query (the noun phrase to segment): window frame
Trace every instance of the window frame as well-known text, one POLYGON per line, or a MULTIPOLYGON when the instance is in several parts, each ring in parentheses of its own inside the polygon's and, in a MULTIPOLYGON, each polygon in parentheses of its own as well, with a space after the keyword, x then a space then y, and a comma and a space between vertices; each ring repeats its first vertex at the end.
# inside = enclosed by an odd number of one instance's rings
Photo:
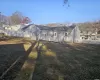
POLYGON ((69 33, 65 32, 65 36, 68 36, 68 34, 69 33))
POLYGON ((54 32, 54 36, 56 37, 57 36, 57 32, 54 32))

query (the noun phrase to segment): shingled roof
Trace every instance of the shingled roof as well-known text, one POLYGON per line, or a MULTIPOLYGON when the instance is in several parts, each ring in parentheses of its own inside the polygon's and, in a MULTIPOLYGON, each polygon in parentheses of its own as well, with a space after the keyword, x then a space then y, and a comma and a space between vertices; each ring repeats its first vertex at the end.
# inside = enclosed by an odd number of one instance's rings
POLYGON ((51 27, 40 25, 31 24, 31 25, 26 26, 20 30, 31 32, 35 30, 33 30, 35 26, 36 27, 37 27, 41 30, 47 30, 50 31, 48 30, 57 31, 66 31, 70 33, 75 27, 75 25, 67 26, 68 27, 64 26, 52 27, 51 27))
POLYGON ((72 31, 70 30, 74 29, 75 25, 67 26, 68 27, 64 26, 51 27, 38 25, 37 27, 41 30, 50 30, 63 31, 72 31))

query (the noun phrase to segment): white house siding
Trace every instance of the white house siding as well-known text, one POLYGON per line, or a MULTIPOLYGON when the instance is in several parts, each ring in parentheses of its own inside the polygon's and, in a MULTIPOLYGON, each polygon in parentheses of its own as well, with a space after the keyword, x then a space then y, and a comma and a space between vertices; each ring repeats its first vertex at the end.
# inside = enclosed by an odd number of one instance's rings
MULTIPOLYGON (((46 29, 48 28, 44 29, 40 29, 39 32, 38 38, 41 40, 51 41, 58 42, 69 41, 67 40, 71 41, 73 40, 72 35, 71 37, 65 36, 65 33, 68 31, 64 30, 60 30, 56 28, 55 30, 55 27, 52 31, 52 29, 46 29), (70 40, 70 39, 71 39, 72 40, 70 40)), ((73 29, 74 29, 74 28, 73 27, 73 29)), ((36 30, 36 32, 37 32, 37 31, 36 30)))
POLYGON ((46 30, 42 30, 40 34, 41 35, 39 35, 41 40, 53 41, 58 42, 59 40, 59 42, 63 40, 64 36, 63 32, 58 31, 46 30), (56 35, 55 36, 55 34, 56 34, 56 35))
POLYGON ((8 34, 10 36, 26 37, 28 37, 34 40, 39 39, 40 40, 44 40, 57 42, 61 42, 65 41, 70 42, 79 42, 80 40, 80 32, 77 26, 73 28, 72 27, 70 33, 66 30, 68 29, 57 28, 57 27, 52 30, 51 28, 48 29, 47 27, 43 29, 42 28, 40 25, 39 27, 35 25, 30 25, 25 27, 24 27, 21 29, 18 28, 18 31, 8 30, 5 31, 7 35, 8 34), (68 33, 67 37, 66 35, 65 37, 65 33, 68 33))
POLYGON ((7 30, 9 30, 18 31, 21 27, 21 25, 16 25, 10 26, 6 25, 3 27, 7 30))
POLYGON ((74 42, 82 42, 82 40, 80 36, 80 31, 78 26, 76 26, 73 31, 73 36, 74 34, 73 39, 74 37, 74 42))
POLYGON ((73 30, 68 36, 66 41, 69 42, 73 42, 73 30))
POLYGON ((68 35, 66 38, 66 41, 69 42, 82 42, 82 39, 80 37, 80 31, 77 25, 68 35))

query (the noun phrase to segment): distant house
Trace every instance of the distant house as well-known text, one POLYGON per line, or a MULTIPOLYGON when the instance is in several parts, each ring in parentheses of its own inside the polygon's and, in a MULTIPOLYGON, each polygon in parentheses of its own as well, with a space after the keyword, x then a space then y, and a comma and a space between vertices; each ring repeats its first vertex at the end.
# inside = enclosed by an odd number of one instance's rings
POLYGON ((21 25, 16 25, 8 26, 10 25, 5 25, 5 27, 4 28, 8 30, 18 31, 21 27, 21 25))
POLYGON ((74 35, 70 36, 73 31, 73 30, 75 27, 76 26, 65 27, 67 26, 58 27, 60 26, 56 27, 52 27, 42 26, 37 27, 40 29, 39 38, 41 40, 53 41, 57 42, 70 41, 70 40, 73 41, 73 40, 72 36, 74 35))
MULTIPOLYGON (((86 27, 76 25, 64 26, 51 27, 38 25, 34 25, 34 28, 36 28, 31 30, 34 30, 29 32, 33 32, 36 34, 33 34, 37 36, 35 37, 38 37, 39 40, 53 41, 56 42, 65 42, 63 41, 68 42, 82 42, 86 40, 100 40, 100 30, 96 30, 98 29, 91 26, 84 26, 86 27)), ((31 27, 33 26, 32 24, 31 27)), ((32 35, 31 36, 32 38, 32 35)))
POLYGON ((80 43, 89 40, 87 41, 91 40, 95 40, 93 41, 98 40, 100 40, 100 30, 97 30, 97 28, 93 28, 90 26, 85 26, 85 27, 78 25, 62 26, 51 27, 49 26, 39 25, 31 24, 29 25, 23 26, 19 25, 15 26, 7 27, 8 28, 3 31, 3 32, 8 35, 13 36, 24 37, 28 37, 34 40, 44 40, 48 41, 61 42, 78 42, 76 43, 80 42, 80 43))
POLYGON ((44 40, 48 41, 61 42, 67 41, 68 42, 79 42, 80 40, 80 36, 78 35, 79 31, 77 28, 79 28, 75 25, 68 26, 64 26, 60 27, 62 26, 58 27, 60 26, 56 27, 51 27, 40 25, 31 25, 26 27, 25 27, 21 30, 24 30, 25 33, 29 34, 32 39, 44 40))

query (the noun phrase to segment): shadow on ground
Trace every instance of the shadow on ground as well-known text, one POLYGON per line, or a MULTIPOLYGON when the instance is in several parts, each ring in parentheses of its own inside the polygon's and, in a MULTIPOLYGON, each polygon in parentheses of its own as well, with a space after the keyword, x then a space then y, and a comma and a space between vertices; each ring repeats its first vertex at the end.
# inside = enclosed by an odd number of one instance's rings
POLYGON ((23 65, 29 54, 32 50, 32 49, 36 43, 36 42, 33 43, 31 42, 32 45, 29 47, 27 51, 25 51, 24 46, 24 44, 20 43, 22 44, 9 44, 5 45, 7 44, 3 45, 0 45, 0 78, 1 76, 3 77, 0 79, 3 80, 13 80, 16 76, 16 75, 21 69, 23 65), (19 58, 20 56, 20 58, 12 68, 4 75, 3 76, 2 75, 15 61, 19 58))
POLYGON ((100 46, 100 45, 95 45, 91 44, 93 45, 87 44, 62 44, 51 42, 52 43, 48 42, 43 42, 44 45, 45 43, 45 47, 42 45, 38 52, 38 57, 35 69, 33 73, 33 77, 32 80, 89 80, 100 79, 100 48, 99 50, 100 46))

